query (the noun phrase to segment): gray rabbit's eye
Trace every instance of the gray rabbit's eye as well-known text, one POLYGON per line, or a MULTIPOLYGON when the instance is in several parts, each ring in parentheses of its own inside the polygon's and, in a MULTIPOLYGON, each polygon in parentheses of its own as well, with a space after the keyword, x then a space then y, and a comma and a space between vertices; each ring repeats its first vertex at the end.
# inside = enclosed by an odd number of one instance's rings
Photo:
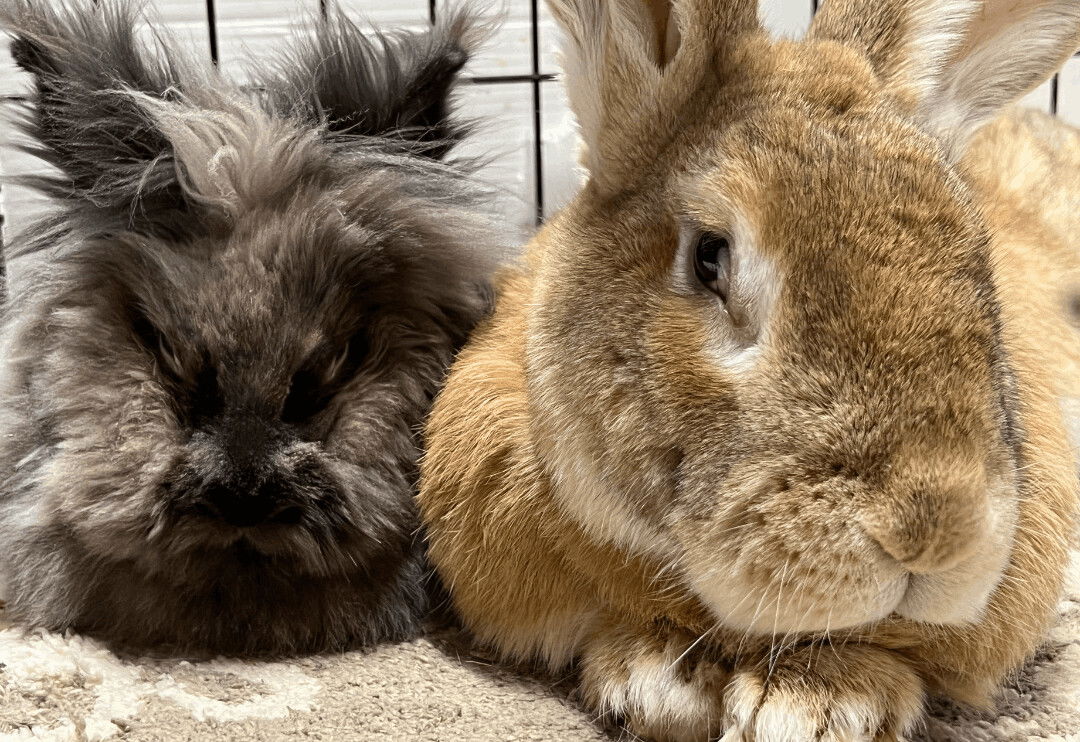
POLYGON ((327 361, 324 354, 319 354, 307 361, 293 376, 282 407, 281 420, 290 425, 301 425, 309 421, 325 410, 341 390, 355 375, 363 363, 368 351, 368 343, 363 334, 359 333, 348 340, 343 349, 327 361))
POLYGON ((187 399, 188 405, 188 415, 193 425, 212 418, 221 413, 223 406, 222 396, 218 383, 217 369, 212 365, 205 363, 194 377, 194 384, 190 386, 190 392, 187 399))
POLYGON ((309 419, 326 407, 332 395, 328 393, 320 374, 313 373, 310 369, 301 369, 294 374, 282 408, 281 417, 282 421, 291 424, 299 424, 309 419))
POLYGON ((137 311, 132 320, 132 328, 141 346, 154 360, 160 381, 171 394, 173 406, 178 419, 187 427, 194 427, 218 414, 223 406, 217 375, 217 369, 206 355, 184 347, 184 353, 142 312, 137 311))
POLYGON ((154 361, 157 369, 166 382, 178 384, 184 384, 186 380, 183 360, 178 348, 172 343, 164 332, 147 316, 140 309, 135 309, 131 323, 131 327, 139 343, 154 361))
POLYGON ((727 301, 730 289, 731 249, 729 238, 723 235, 708 232, 704 232, 697 239, 694 251, 694 266, 697 277, 704 285, 719 296, 723 301, 727 301))

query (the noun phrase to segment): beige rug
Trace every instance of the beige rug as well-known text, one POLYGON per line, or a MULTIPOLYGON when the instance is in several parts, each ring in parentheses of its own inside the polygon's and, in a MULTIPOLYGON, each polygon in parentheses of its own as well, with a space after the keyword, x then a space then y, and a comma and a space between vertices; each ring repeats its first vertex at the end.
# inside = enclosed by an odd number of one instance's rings
MULTIPOLYGON (((375 650, 273 663, 222 661, 194 663, 118 657, 90 639, 41 632, 28 635, 3 623, 0 616, 0 742, 123 740, 127 742, 182 742, 200 740, 379 742, 383 740, 575 742, 618 738, 618 734, 602 730, 573 703, 571 679, 522 674, 497 666, 468 649, 463 638, 453 635, 375 650)), ((938 703, 919 742, 1027 742, 1031 741, 1080 742, 1080 554, 1076 557, 1058 623, 1043 650, 1004 691, 997 714, 972 716, 938 703)))

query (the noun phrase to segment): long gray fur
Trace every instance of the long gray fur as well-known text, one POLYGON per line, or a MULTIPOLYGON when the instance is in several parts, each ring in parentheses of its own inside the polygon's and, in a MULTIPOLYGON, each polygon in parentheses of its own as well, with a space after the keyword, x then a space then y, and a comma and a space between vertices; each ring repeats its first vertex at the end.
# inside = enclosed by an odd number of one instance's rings
POLYGON ((465 131, 451 120, 449 96, 478 30, 460 11, 426 33, 366 36, 340 14, 314 26, 259 77, 254 91, 178 54, 163 38, 149 50, 136 40, 137 6, 125 0, 14 1, 2 5, 0 23, 13 33, 16 62, 35 76, 37 99, 21 116, 29 148, 61 172, 30 181, 54 201, 54 212, 9 249, 8 259, 34 255, 28 277, 9 288, 0 340, 0 577, 11 616, 26 625, 83 631, 126 647, 188 653, 277 654, 336 649, 411 636, 418 630, 427 602, 414 496, 420 425, 453 354, 486 309, 489 275, 502 256, 485 193, 467 166, 444 159, 465 131))

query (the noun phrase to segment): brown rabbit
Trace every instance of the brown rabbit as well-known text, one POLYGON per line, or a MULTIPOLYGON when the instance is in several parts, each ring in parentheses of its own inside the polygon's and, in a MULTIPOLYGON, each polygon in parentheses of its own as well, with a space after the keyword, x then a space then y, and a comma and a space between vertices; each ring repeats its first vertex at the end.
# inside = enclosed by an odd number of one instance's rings
POLYGON ((1080 3, 1075 1, 827 0, 804 42, 767 39, 750 0, 677 0, 646 5, 637 0, 551 0, 566 35, 566 83, 582 131, 589 179, 582 193, 533 240, 523 265, 503 275, 496 312, 461 353, 429 421, 420 500, 433 558, 467 627, 510 659, 540 659, 559 669, 578 659, 584 698, 594 711, 625 720, 632 732, 655 739, 781 742, 900 739, 918 723, 927 691, 979 704, 1039 643, 1057 599, 1078 503, 1078 477, 1060 405, 1080 353, 1059 261, 1077 267, 1076 183, 1049 181, 1047 159, 1080 158, 1077 134, 1035 117, 1014 117, 981 134, 966 161, 971 137, 1006 106, 1045 80, 1080 44, 1080 3))

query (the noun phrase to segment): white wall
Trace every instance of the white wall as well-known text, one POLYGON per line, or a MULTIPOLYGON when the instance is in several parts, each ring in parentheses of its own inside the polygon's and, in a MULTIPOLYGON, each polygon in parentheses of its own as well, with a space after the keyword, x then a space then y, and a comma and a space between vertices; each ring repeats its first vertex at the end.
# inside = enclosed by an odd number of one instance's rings
MULTIPOLYGON (((482 134, 468 146, 473 153, 498 154, 487 174, 510 195, 508 218, 526 235, 534 226, 540 213, 549 214, 568 199, 577 185, 574 129, 559 82, 549 79, 556 71, 555 56, 556 37, 553 23, 540 0, 501 0, 505 15, 503 26, 468 69, 472 82, 461 91, 464 112, 483 121, 482 134), (539 18, 534 55, 532 14, 539 18), (538 116, 534 100, 540 101, 538 116)), ((306 14, 318 12, 320 0, 150 0, 150 15, 190 42, 199 53, 210 56, 212 26, 220 64, 240 75, 244 71, 238 60, 245 46, 254 51, 271 47, 306 14)), ((377 24, 420 26, 450 0, 323 0, 339 4, 377 24)), ((811 22, 814 0, 762 0, 762 15, 774 32, 799 36, 811 22)), ((1080 58, 1073 59, 1062 73, 1056 92, 1057 112, 1080 125, 1080 58)), ((35 196, 15 186, 5 186, 0 193, 0 204, 8 229, 17 229, 35 213, 35 196)), ((0 57, 0 95, 19 95, 26 84, 5 54, 0 57)), ((36 163, 0 145, 0 173, 15 174, 34 170, 36 163)), ((1032 94, 1026 103, 1050 111, 1055 105, 1054 87, 1049 83, 1032 94)), ((11 126, 0 120, 0 141, 11 126)))

